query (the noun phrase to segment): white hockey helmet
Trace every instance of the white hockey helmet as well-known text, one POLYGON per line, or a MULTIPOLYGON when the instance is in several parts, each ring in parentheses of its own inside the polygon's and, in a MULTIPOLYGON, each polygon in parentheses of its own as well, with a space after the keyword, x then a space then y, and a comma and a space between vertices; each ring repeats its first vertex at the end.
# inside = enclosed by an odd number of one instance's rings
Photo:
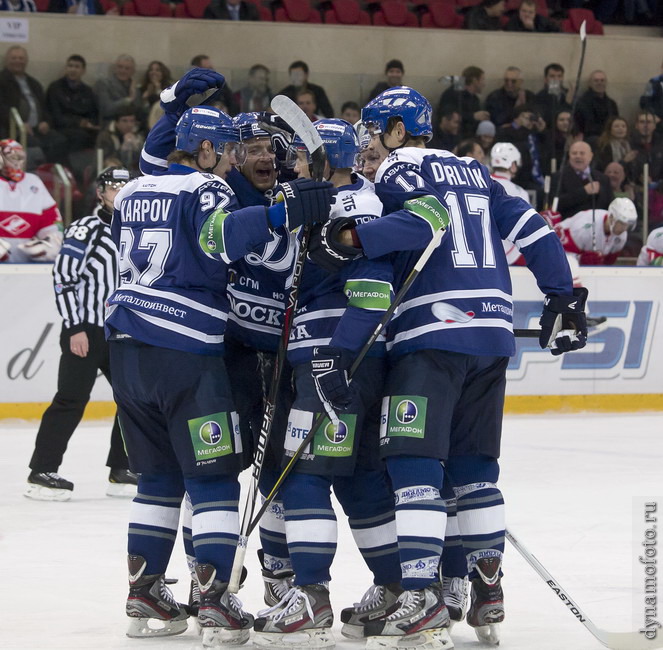
POLYGON ((637 221, 637 211, 633 201, 625 197, 620 197, 615 199, 609 204, 608 209, 609 216, 615 221, 621 222, 627 225, 630 231, 634 228, 637 221))
POLYGON ((517 167, 520 167, 522 161, 520 152, 513 143, 503 142, 499 142, 492 147, 490 155, 490 161, 493 169, 499 168, 509 170, 514 162, 516 163, 517 167))

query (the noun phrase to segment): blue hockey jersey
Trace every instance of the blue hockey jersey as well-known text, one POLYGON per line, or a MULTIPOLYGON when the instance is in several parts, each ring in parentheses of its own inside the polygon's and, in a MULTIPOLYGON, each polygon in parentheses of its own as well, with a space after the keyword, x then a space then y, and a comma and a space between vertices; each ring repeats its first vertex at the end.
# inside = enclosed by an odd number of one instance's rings
POLYGON ((558 239, 541 216, 520 198, 508 196, 500 184, 493 180, 484 166, 470 158, 459 158, 446 151, 409 147, 392 152, 377 170, 376 191, 389 214, 376 221, 358 225, 356 231, 366 255, 371 259, 396 251, 407 251, 394 257, 396 286, 402 281, 434 234, 434 228, 429 221, 401 208, 405 200, 416 196, 433 195, 447 208, 450 216, 449 228, 394 316, 389 326, 387 348, 392 354, 399 355, 421 349, 442 349, 466 354, 511 356, 515 351, 512 323, 513 307, 510 275, 502 243, 503 238, 512 242, 520 249, 543 294, 572 295, 572 278, 564 252, 558 239))
POLYGON ((229 306, 226 291, 228 264, 260 247, 272 238, 264 206, 237 209, 236 199, 230 188, 221 178, 174 163, 166 173, 141 177, 126 185, 116 196, 111 235, 120 252, 120 287, 109 297, 106 325, 149 344, 202 354, 221 354, 229 306))
MULTIPOLYGON (((298 310, 294 319, 288 349, 288 359, 294 366, 312 359, 314 347, 331 345, 353 351, 359 350, 373 332, 382 315, 391 302, 393 269, 388 259, 372 260, 360 258, 332 275, 309 260, 305 263, 298 302, 298 310)), ((352 184, 339 189, 329 218, 352 217, 359 223, 369 222, 382 215, 382 205, 375 193, 373 183, 358 175, 352 184)), ((384 354, 384 335, 374 346, 369 354, 376 355, 384 354)))

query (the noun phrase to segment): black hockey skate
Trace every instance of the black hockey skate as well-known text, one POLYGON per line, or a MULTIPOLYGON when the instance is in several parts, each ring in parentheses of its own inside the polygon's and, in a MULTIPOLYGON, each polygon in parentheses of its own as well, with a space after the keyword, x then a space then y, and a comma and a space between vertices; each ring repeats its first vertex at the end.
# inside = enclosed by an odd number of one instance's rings
POLYGON ((202 642, 203 646, 208 647, 223 645, 241 645, 248 641, 254 620, 253 616, 243 611, 241 601, 227 590, 228 583, 216 579, 216 570, 211 564, 197 564, 196 571, 200 593, 200 601, 198 613, 198 622, 202 630, 203 637, 202 642))
POLYGON ((396 611, 400 605, 397 598, 403 591, 399 583, 392 583, 388 585, 372 585, 367 591, 359 602, 355 603, 352 607, 344 608, 341 612, 341 620, 343 624, 341 632, 343 636, 354 639, 365 638, 365 626, 368 622, 377 620, 385 617, 396 611))
POLYGON ((123 497, 132 498, 136 496, 137 486, 137 475, 127 469, 110 469, 108 486, 105 494, 110 497, 123 497))
POLYGON ((492 645, 499 645, 500 637, 499 624, 503 622, 505 616, 503 591, 502 591, 500 574, 501 560, 496 558, 478 560, 476 568, 480 576, 472 580, 471 599, 471 604, 467 614, 467 623, 474 628, 479 641, 492 645))
POLYGON ((23 496, 36 500, 51 501, 68 501, 72 495, 74 484, 54 472, 39 472, 32 470, 28 478, 28 486, 23 496))
POLYGON ((126 614, 131 620, 127 634, 130 638, 138 638, 168 636, 180 634, 186 631, 188 615, 183 605, 176 601, 170 589, 166 586, 164 574, 143 575, 147 564, 143 557, 129 554, 128 559, 130 587, 126 605, 126 614))
POLYGON ((255 633, 253 641, 256 646, 271 648, 319 648, 332 648, 335 642, 331 629, 333 622, 333 617, 327 584, 317 584, 293 586, 278 604, 259 613, 254 625, 255 633))
POLYGON ((258 555, 262 572, 264 587, 264 601, 267 607, 272 607, 278 604, 292 587, 294 578, 294 573, 291 569, 271 570, 267 569, 264 564, 264 551, 258 548, 258 555))
POLYGON ((368 622, 365 626, 366 646, 367 650, 399 649, 448 650, 454 647, 448 632, 449 622, 449 614, 443 598, 442 583, 436 582, 423 589, 404 591, 398 598, 398 609, 383 619, 368 622))

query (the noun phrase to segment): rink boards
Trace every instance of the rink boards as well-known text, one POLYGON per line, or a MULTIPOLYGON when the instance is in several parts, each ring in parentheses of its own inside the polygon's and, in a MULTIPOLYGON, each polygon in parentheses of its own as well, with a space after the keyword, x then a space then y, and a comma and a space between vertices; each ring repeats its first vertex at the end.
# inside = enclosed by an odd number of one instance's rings
MULTIPOLYGON (((537 339, 518 339, 516 355, 511 359, 508 372, 507 411, 517 413, 588 411, 626 411, 663 410, 663 325, 661 321, 661 303, 663 299, 663 268, 583 267, 581 279, 590 292, 589 311, 593 316, 608 316, 607 329, 590 337, 588 344, 583 350, 557 357, 539 349, 537 339)), ((59 338, 61 320, 55 306, 50 265, 0 265, 0 294, 2 301, 0 364, 0 418, 38 418, 55 393, 59 355, 59 338)), ((529 271, 523 268, 513 268, 514 328, 536 328, 541 311, 542 295, 529 271)), ((102 377, 95 387, 86 414, 87 418, 107 417, 114 412, 111 389, 102 377)))

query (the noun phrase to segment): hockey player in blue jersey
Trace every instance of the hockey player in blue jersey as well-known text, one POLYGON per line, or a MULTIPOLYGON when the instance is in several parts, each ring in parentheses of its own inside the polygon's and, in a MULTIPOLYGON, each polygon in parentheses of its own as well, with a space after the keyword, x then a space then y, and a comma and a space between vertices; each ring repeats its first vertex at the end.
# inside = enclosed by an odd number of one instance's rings
POLYGON ((120 253, 120 287, 110 296, 106 322, 110 343, 114 394, 132 469, 139 474, 138 496, 132 504, 128 540, 130 588, 127 606, 130 636, 152 636, 176 634, 186 630, 187 611, 175 601, 164 583, 164 574, 175 539, 181 502, 186 489, 193 506, 192 536, 201 595, 199 617, 205 645, 246 643, 253 618, 241 610, 241 603, 226 590, 238 532, 239 475, 243 443, 223 358, 223 342, 228 310, 226 289, 228 264, 272 240, 272 230, 284 225, 291 230, 328 216, 332 194, 330 184, 297 181, 279 188, 282 201, 268 209, 263 205, 238 209, 231 187, 209 170, 237 163, 237 133, 229 117, 216 109, 198 107, 187 110, 176 126, 176 150, 169 155, 167 172, 142 177, 127 185, 116 197, 111 233, 120 253), (160 629, 149 626, 150 618, 161 622, 160 629))
MULTIPOLYGON (((358 604, 342 611, 343 634, 352 638, 363 637, 363 624, 378 612, 392 611, 399 593, 400 568, 396 542, 393 496, 378 454, 378 423, 385 369, 384 340, 380 341, 353 380, 353 391, 337 424, 327 420, 281 489, 285 512, 287 538, 294 574, 294 586, 280 603, 260 613, 255 622, 254 644, 275 647, 295 647, 333 643, 331 628, 333 617, 329 597, 330 569, 337 544, 336 517, 331 505, 331 486, 348 517, 353 536, 364 559, 374 575, 374 584, 358 604)), ((324 383, 324 367, 328 362, 349 364, 362 342, 373 330, 390 303, 392 268, 388 261, 366 263, 364 259, 344 268, 322 267, 315 264, 316 250, 311 250, 303 272, 298 305, 287 354, 294 368, 295 400, 289 416, 285 445, 286 455, 290 458, 324 406, 316 391, 316 379, 324 383), (315 380, 310 370, 319 367, 315 380)), ((324 174, 338 190, 330 218, 350 216, 361 223, 381 216, 383 206, 373 191, 373 184, 352 171, 360 146, 353 126, 343 120, 327 119, 313 123, 324 143, 328 161, 324 174)), ((297 172, 308 174, 305 148, 298 150, 297 172)))
MULTIPOLYGON (((394 489, 403 586, 399 609, 387 617, 366 624, 367 647, 452 647, 447 631, 449 618, 438 577, 438 565, 444 541, 445 509, 440 493, 445 473, 451 480, 457 499, 458 524, 465 549, 473 598, 467 620, 482 641, 499 643, 499 625, 504 617, 501 570, 504 541, 504 504, 497 483, 507 358, 514 353, 510 276, 501 241, 506 239, 518 245, 545 298, 541 320, 540 345, 556 354, 583 347, 586 343, 585 290, 573 290, 571 275, 560 244, 541 216, 519 198, 508 196, 480 163, 440 150, 426 150, 425 145, 432 135, 430 104, 410 87, 385 90, 362 110, 362 120, 391 153, 378 169, 375 188, 389 214, 369 223, 331 222, 319 247, 336 260, 364 255, 370 259, 401 250, 394 258, 396 289, 437 229, 444 226, 438 217, 446 210, 450 217, 449 230, 422 270, 389 326, 387 347, 391 356, 381 420, 381 448, 394 489), (402 209, 405 200, 413 209, 402 209)), ((341 406, 349 389, 343 367, 339 364, 333 389, 325 392, 330 403, 341 406)))

